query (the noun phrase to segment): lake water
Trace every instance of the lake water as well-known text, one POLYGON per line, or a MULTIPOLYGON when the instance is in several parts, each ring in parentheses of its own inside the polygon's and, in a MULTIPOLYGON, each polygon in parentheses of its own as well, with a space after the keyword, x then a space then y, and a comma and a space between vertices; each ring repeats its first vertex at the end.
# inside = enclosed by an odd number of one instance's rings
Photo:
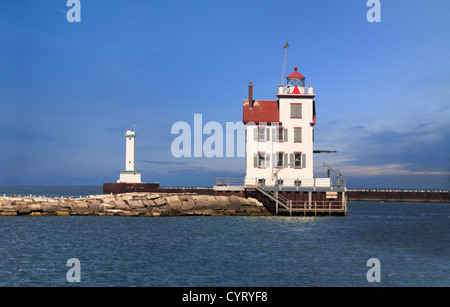
POLYGON ((430 203, 392 203, 348 202, 348 217, 240 217, 226 216, 204 217, 160 217, 156 218, 130 217, 69 216, 65 217, 0 217, 0 286, 225 286, 286 287, 309 286, 450 286, 449 265, 450 261, 449 242, 450 204, 430 203), (66 278, 67 271, 72 268, 66 265, 69 258, 77 258, 80 262, 81 283, 69 283, 66 278), (366 261, 371 258, 379 258, 381 282, 368 283, 366 276, 369 268, 366 261))

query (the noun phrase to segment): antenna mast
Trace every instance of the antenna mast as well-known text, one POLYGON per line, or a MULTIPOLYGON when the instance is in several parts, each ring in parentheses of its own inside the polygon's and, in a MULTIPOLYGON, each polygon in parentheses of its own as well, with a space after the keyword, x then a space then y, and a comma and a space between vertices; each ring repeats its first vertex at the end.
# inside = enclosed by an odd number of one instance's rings
POLYGON ((285 49, 285 53, 284 58, 282 74, 281 84, 282 86, 284 82, 284 78, 286 66, 287 53, 287 49, 289 46, 287 40, 286 43, 283 48, 285 49))

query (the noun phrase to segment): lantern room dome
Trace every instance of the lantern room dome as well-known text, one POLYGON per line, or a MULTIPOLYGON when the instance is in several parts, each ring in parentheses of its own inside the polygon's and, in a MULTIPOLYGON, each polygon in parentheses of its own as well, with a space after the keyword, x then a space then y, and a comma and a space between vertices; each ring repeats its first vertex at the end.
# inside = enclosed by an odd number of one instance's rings
POLYGON ((306 85, 305 84, 305 77, 297 71, 297 66, 294 67, 294 72, 289 75, 286 77, 287 81, 287 84, 302 86, 306 85))
POLYGON ((298 69, 296 65, 294 68, 294 72, 292 73, 288 76, 287 75, 287 79, 305 79, 305 77, 298 72, 297 69, 298 69))

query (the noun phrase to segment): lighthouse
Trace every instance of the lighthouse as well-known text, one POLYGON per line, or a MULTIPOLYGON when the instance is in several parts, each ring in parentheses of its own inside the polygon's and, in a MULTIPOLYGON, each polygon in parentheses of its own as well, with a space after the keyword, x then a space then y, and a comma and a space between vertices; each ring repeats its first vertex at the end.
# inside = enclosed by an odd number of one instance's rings
POLYGON ((243 99, 243 122, 246 127, 246 143, 245 178, 221 178, 215 177, 214 187, 215 195, 237 195, 243 197, 252 197, 258 199, 274 214, 295 215, 336 215, 341 216, 347 214, 347 208, 345 179, 341 178, 341 173, 324 164, 328 171, 328 176, 324 178, 314 177, 313 155, 319 153, 338 153, 330 150, 317 150, 313 149, 314 135, 314 127, 316 123, 316 97, 312 86, 307 86, 305 77, 298 68, 294 66, 293 70, 279 86, 276 92, 276 100, 262 100, 254 99, 254 82, 250 81, 248 88, 248 99, 243 99), (336 179, 332 179, 330 171, 336 172, 336 179))
POLYGON ((316 123, 316 119, 314 95, 312 86, 305 87, 305 78, 295 66, 293 72, 286 79, 286 84, 278 86, 277 100, 253 100, 253 83, 249 83, 249 99, 244 101, 244 107, 243 118, 247 128, 247 153, 245 185, 250 186, 266 185, 275 186, 310 187, 319 185, 330 186, 330 178, 314 178, 313 165, 313 127, 316 123))
POLYGON ((108 194, 112 193, 115 194, 119 193, 140 192, 155 192, 159 191, 159 183, 145 183, 141 182, 141 177, 142 171, 135 169, 135 146, 136 134, 134 129, 132 130, 127 130, 125 134, 126 141, 125 142, 126 147, 125 152, 125 170, 119 171, 120 175, 120 179, 115 183, 103 182, 103 193, 108 194))
POLYGON ((116 182, 121 183, 141 183, 141 175, 142 171, 135 170, 135 141, 136 135, 134 130, 127 130, 125 134, 126 140, 125 170, 120 171, 120 179, 116 182))

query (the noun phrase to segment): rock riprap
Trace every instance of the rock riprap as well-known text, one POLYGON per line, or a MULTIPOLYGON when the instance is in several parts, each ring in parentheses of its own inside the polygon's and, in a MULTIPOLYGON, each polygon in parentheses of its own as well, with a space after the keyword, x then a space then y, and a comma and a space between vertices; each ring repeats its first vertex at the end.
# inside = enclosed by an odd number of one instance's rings
POLYGON ((158 216, 213 215, 270 215, 269 211, 258 200, 251 198, 244 198, 233 196, 217 196, 193 194, 153 193, 128 193, 112 195, 92 195, 82 198, 62 198, 28 197, 16 196, 0 197, 0 216, 15 216, 19 215, 40 216, 88 215, 111 216, 142 216, 153 217, 158 216))

